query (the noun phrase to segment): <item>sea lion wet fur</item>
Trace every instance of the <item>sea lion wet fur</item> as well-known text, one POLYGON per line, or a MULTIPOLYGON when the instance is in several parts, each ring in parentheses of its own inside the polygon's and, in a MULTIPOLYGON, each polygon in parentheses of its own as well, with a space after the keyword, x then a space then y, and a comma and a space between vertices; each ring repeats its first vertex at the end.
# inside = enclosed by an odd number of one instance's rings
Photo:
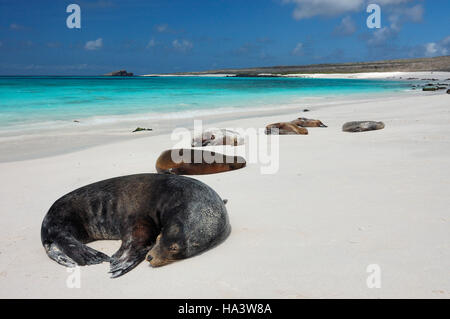
POLYGON ((51 206, 42 223, 41 234, 42 243, 49 257, 64 266, 87 265, 110 262, 110 272, 113 278, 121 276, 135 267, 147 257, 153 267, 160 266, 178 260, 194 256, 216 245, 225 239, 230 232, 230 224, 224 202, 214 190, 200 181, 182 176, 158 174, 141 174, 114 178, 91 184, 75 190, 59 199, 51 206), (120 249, 110 257, 85 245, 96 240, 123 240, 120 249))

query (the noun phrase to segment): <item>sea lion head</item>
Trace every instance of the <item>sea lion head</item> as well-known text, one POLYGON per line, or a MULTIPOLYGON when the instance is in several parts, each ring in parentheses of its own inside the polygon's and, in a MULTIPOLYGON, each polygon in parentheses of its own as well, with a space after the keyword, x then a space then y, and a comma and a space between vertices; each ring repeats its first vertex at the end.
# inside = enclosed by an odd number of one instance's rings
MULTIPOLYGON (((220 208, 214 209, 204 209, 201 214, 186 214, 169 225, 163 228, 151 250, 147 254, 145 259, 150 262, 151 267, 160 267, 171 263, 175 261, 195 256, 214 246, 226 238, 230 230, 230 226, 226 212, 225 205, 220 208)), ((193 212, 201 207, 192 207, 193 212)))

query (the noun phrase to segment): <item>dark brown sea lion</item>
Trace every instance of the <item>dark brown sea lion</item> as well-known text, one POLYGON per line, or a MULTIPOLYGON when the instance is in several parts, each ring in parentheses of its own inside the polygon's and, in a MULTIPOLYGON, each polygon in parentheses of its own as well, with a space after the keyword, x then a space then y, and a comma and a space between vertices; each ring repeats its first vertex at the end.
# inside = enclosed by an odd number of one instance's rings
POLYGON ((274 134, 283 135, 308 135, 308 131, 306 128, 300 127, 292 123, 284 122, 279 122, 281 123, 276 123, 267 125, 265 133, 268 135, 274 134))
POLYGON ((303 118, 299 118, 291 122, 292 123, 298 126, 303 127, 328 127, 319 120, 303 118))
POLYGON ((224 202, 214 190, 200 181, 182 176, 159 174, 140 174, 114 178, 94 183, 78 189, 60 198, 53 204, 43 220, 41 231, 41 240, 49 257, 64 266, 87 265, 110 262, 110 272, 113 278, 121 276, 134 268, 146 258, 152 266, 156 267, 178 260, 191 257, 213 247, 226 239, 231 229, 224 202), (85 245, 96 240, 123 240, 120 249, 110 257, 85 245))
POLYGON ((362 132, 383 129, 385 126, 383 122, 367 121, 355 121, 351 122, 348 122, 344 124, 342 130, 345 132, 362 132))
POLYGON ((155 166, 158 173, 169 173, 179 175, 195 175, 214 174, 239 169, 246 166, 246 162, 244 158, 239 156, 229 156, 214 152, 191 149, 175 149, 173 150, 166 150, 158 158, 155 166))

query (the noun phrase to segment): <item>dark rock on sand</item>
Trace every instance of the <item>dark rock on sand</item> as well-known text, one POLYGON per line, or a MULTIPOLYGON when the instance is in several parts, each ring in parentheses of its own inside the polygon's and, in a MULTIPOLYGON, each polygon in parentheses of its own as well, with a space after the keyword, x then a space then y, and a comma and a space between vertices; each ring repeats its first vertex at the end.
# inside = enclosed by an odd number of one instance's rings
POLYGON ((311 110, 307 109, 304 109, 303 112, 309 112, 311 110))
POLYGON ((132 132, 135 133, 133 132, 147 131, 151 131, 154 129, 148 128, 144 128, 138 127, 132 132))
POLYGON ((342 130, 345 132, 362 132, 383 129, 385 126, 383 122, 369 121, 355 121, 351 122, 348 122, 344 124, 342 130))
POLYGON ((421 90, 426 91, 434 91, 438 90, 438 88, 433 86, 429 86, 425 87, 421 90))
POLYGON ((125 70, 118 70, 120 71, 115 71, 105 74, 105 76, 133 76, 133 73, 129 72, 128 72, 125 70))
POLYGON ((447 94, 450 94, 450 89, 448 89, 447 92, 447 94))

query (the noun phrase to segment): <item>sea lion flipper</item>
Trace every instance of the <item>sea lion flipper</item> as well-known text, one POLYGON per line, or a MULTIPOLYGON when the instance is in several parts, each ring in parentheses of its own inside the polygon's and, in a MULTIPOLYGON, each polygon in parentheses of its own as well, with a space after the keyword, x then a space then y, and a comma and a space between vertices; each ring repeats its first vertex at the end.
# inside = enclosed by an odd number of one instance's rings
POLYGON ((132 270, 134 268, 145 259, 145 257, 150 247, 143 247, 139 248, 132 245, 128 248, 122 248, 111 257, 110 265, 110 269, 109 273, 111 273, 111 278, 116 278, 121 276, 132 270))
POLYGON ((66 255, 53 243, 49 244, 45 244, 44 246, 48 256, 53 260, 60 264, 61 265, 72 268, 76 266, 76 262, 66 255))
POLYGON ((135 223, 135 225, 130 235, 122 238, 122 244, 119 250, 111 256, 110 267, 111 278, 116 278, 125 274, 130 271, 143 261, 144 261, 146 255, 153 245, 155 236, 152 224, 142 220, 135 223))
POLYGON ((55 245, 61 252, 58 253, 56 249, 52 249, 52 252, 58 260, 57 260, 48 255, 59 263, 65 263, 70 266, 73 262, 80 266, 91 265, 98 264, 104 262, 109 262, 110 257, 105 254, 87 246, 82 243, 74 238, 70 235, 63 235, 65 236, 60 236, 49 246, 55 245))

